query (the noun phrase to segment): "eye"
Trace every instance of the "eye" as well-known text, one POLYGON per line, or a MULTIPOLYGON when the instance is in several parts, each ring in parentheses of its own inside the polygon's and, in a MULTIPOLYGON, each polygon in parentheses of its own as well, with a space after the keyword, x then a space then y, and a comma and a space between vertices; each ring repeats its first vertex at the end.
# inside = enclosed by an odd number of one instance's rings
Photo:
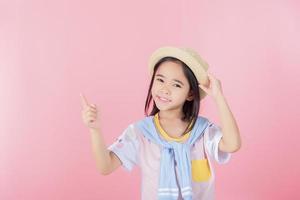
POLYGON ((178 84, 175 84, 176 87, 180 88, 182 87, 178 84))
POLYGON ((161 82, 163 82, 163 80, 159 78, 155 79, 161 82))

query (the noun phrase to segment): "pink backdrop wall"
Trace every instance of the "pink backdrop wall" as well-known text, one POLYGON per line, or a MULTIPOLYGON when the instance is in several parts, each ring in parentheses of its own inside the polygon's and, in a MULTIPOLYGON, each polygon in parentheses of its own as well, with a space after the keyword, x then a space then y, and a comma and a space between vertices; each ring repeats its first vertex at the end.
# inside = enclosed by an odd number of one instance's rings
MULTIPOLYGON (((185 45, 196 49, 210 63, 210 69, 222 82, 224 93, 238 122, 243 140, 242 149, 233 155, 231 162, 226 165, 215 165, 217 176, 216 191, 217 199, 232 200, 300 199, 299 185, 300 169, 299 155, 300 151, 298 125, 300 118, 299 104, 300 100, 299 84, 300 46, 299 42, 300 28, 300 4, 297 0, 215 1, 202 0, 198 1, 169 0, 137 1, 80 1, 0 0, 0 195, 0 199, 6 200, 59 199, 88 200, 107 199, 140 199, 139 171, 136 167, 131 174, 121 168, 109 176, 103 176, 98 173, 92 156, 89 132, 81 120, 81 109, 79 93, 83 92, 91 103, 97 104, 101 113, 101 123, 107 145, 111 144, 121 133, 128 124, 143 117, 143 109, 148 86, 147 61, 153 50, 162 45, 185 45)), ((208 96, 202 103, 201 114, 219 123, 216 108, 212 100, 208 96)))

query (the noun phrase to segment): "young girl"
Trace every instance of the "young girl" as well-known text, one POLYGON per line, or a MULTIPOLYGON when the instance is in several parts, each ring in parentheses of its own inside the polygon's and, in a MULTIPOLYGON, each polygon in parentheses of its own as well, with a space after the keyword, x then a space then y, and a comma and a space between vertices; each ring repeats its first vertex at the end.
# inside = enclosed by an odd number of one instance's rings
POLYGON ((161 47, 152 54, 149 61, 150 73, 152 77, 145 105, 145 118, 130 124, 112 145, 107 148, 103 139, 96 105, 88 103, 87 99, 81 94, 83 107, 82 118, 89 129, 91 134, 93 152, 99 171, 103 174, 109 174, 121 165, 127 170, 131 170, 135 164, 141 168, 142 182, 141 199, 146 200, 175 200, 180 199, 189 200, 193 199, 202 200, 214 200, 214 172, 212 164, 212 159, 221 164, 228 162, 232 152, 236 152, 241 146, 241 141, 237 125, 224 96, 221 86, 221 82, 211 74, 207 73, 208 65, 195 51, 189 48, 161 47), (201 101, 207 94, 212 97, 218 109, 221 123, 221 127, 211 122, 206 118, 198 115, 201 101), (148 116, 148 109, 152 102, 152 110, 148 116))

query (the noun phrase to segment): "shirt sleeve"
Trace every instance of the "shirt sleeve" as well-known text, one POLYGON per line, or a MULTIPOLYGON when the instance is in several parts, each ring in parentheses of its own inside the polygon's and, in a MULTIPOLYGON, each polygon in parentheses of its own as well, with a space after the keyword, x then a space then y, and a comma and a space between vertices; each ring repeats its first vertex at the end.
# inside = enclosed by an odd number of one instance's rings
POLYGON ((219 148, 218 149, 219 143, 223 135, 219 126, 211 122, 209 122, 209 126, 206 129, 204 134, 206 134, 206 140, 205 144, 209 154, 214 158, 216 162, 220 164, 224 164, 228 162, 230 160, 231 154, 231 153, 221 151, 219 148))
POLYGON ((135 130, 132 124, 131 125, 127 127, 114 143, 109 146, 108 149, 109 150, 116 154, 121 161, 123 166, 127 171, 131 171, 133 167, 137 164, 138 160, 138 146, 139 144, 135 130))

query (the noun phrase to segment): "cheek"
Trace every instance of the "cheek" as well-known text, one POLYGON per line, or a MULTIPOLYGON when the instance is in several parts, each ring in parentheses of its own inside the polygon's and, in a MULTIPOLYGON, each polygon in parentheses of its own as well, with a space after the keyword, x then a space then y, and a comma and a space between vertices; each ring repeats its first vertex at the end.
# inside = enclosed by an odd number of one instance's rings
POLYGON ((188 94, 189 93, 181 90, 176 90, 175 92, 174 90, 174 95, 176 95, 180 101, 184 101, 186 98, 188 94))
POLYGON ((152 98, 155 94, 156 92, 156 89, 154 85, 153 85, 151 89, 152 98))
POLYGON ((158 84, 153 83, 151 90, 152 93, 157 91, 158 86, 156 85, 158 84))

